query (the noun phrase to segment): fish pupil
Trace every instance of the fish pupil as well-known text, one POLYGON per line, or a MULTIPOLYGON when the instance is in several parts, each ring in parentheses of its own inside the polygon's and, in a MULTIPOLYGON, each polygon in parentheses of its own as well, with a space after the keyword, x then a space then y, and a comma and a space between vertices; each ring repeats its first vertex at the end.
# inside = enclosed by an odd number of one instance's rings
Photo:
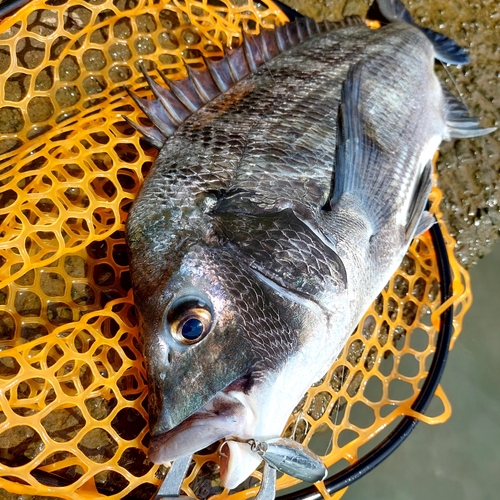
POLYGON ((200 337, 203 333, 204 328, 202 323, 199 319, 191 318, 184 323, 182 327, 181 332, 182 336, 188 340, 195 340, 200 337))

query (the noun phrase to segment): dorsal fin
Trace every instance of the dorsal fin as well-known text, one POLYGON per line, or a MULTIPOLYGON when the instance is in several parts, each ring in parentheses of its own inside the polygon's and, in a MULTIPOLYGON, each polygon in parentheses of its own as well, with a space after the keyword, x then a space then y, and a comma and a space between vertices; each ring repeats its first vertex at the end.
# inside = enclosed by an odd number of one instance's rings
POLYGON ((282 52, 300 43, 305 39, 317 34, 347 26, 358 25, 364 22, 358 17, 347 18, 341 23, 317 23, 311 19, 297 15, 295 20, 273 30, 262 29, 260 35, 250 35, 243 32, 243 44, 238 48, 225 51, 225 56, 218 60, 204 59, 207 69, 201 70, 187 67, 188 77, 182 80, 172 81, 168 80, 160 73, 162 79, 168 87, 161 85, 141 67, 142 74, 157 100, 150 100, 139 97, 127 89, 136 104, 151 121, 155 128, 133 123, 130 119, 125 119, 156 148, 161 149, 167 137, 173 134, 181 123, 204 105, 250 74, 255 72, 263 65, 277 56, 282 52))
POLYGON ((203 59, 207 68, 211 75, 213 80, 220 91, 224 92, 235 83, 230 68, 228 61, 228 57, 227 56, 217 61, 204 58, 203 59))
MULTIPOLYGON (((156 128, 166 137, 172 134, 176 128, 173 119, 168 115, 159 101, 152 101, 140 98, 133 93, 127 88, 126 90, 140 109, 151 121, 156 128)), ((140 133, 142 131, 137 128, 140 133)))
POLYGON ((153 126, 153 127, 137 124, 125 115, 123 117, 129 125, 130 125, 143 135, 144 138, 154 147, 159 150, 163 145, 164 141, 166 140, 166 136, 157 128, 153 126))
POLYGON ((239 81, 246 77, 250 74, 250 70, 246 61, 245 57, 244 48, 241 44, 240 46, 234 49, 228 49, 226 50, 229 66, 235 82, 236 81, 239 81))
POLYGON ((159 73, 164 81, 179 100, 182 103, 192 112, 195 111, 205 104, 197 90, 191 78, 186 78, 182 80, 168 80, 160 71, 159 73))

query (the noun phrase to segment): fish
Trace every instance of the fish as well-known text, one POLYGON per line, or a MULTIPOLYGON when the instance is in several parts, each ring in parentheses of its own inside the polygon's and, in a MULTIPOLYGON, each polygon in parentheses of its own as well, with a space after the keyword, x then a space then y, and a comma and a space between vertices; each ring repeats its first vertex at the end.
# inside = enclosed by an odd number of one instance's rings
POLYGON ((432 183, 431 159, 443 140, 484 135, 495 129, 482 128, 462 103, 439 82, 434 70, 435 58, 450 64, 467 64, 468 53, 448 37, 418 26, 400 0, 377 0, 382 13, 391 23, 373 31, 358 17, 337 24, 321 23, 300 17, 282 27, 245 37, 243 44, 217 61, 206 60, 207 70, 189 68, 186 80, 169 81, 143 74, 156 99, 150 101, 128 92, 152 124, 128 122, 160 151, 129 213, 126 230, 135 303, 138 311, 149 386, 148 406, 151 434, 148 458, 157 464, 188 456, 221 439, 221 479, 226 488, 234 488, 250 475, 263 459, 247 442, 271 442, 280 436, 289 416, 311 384, 320 379, 335 360, 359 320, 398 267, 414 236, 428 229, 435 221, 425 209, 432 183))

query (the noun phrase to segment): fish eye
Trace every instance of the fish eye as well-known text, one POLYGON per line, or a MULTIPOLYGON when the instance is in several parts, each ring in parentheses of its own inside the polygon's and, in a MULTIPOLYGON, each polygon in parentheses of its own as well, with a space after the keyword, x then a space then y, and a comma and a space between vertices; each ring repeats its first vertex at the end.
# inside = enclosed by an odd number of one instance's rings
POLYGON ((200 299, 196 297, 187 297, 177 300, 170 306, 166 314, 166 321, 169 329, 174 339, 179 342, 187 345, 194 344, 202 340, 209 331, 212 325, 213 315, 210 306, 200 299))

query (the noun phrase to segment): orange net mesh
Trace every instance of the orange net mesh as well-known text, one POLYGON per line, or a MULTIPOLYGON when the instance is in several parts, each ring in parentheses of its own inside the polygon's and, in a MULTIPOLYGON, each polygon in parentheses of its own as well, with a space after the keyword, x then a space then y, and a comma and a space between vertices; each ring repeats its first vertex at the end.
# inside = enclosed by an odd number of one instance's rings
MULTIPOLYGON (((268 0, 265 5, 248 0, 150 2, 143 0, 34 0, 0 25, 0 487, 14 494, 34 494, 67 499, 132 498, 151 499, 167 469, 148 462, 147 389, 130 282, 123 229, 127 211, 156 155, 122 119, 124 113, 136 122, 139 114, 124 92, 123 85, 141 86, 140 61, 150 70, 157 66, 169 77, 180 78, 186 75, 184 64, 203 66, 202 56, 222 55, 222 47, 240 44, 242 29, 254 33, 286 22, 286 17, 268 0)), ((285 434, 307 444, 332 466, 355 462, 360 449, 402 416, 412 414, 411 408, 432 359, 441 310, 436 260, 429 235, 414 242, 401 267, 367 313, 331 371, 305 395, 291 417, 285 434)), ((214 447, 197 456, 182 489, 191 496, 227 495, 217 478, 218 456, 214 447)), ((453 258, 453 243, 443 224, 454 274, 455 334, 459 333, 462 317, 471 302, 467 275, 453 258)), ((261 474, 257 470, 242 491, 230 493, 233 498, 253 495, 261 474)), ((444 411, 427 422, 438 423, 447 419, 451 410, 442 390, 437 391, 444 411)), ((284 475, 278 479, 278 488, 285 488, 298 482, 284 475)), ((433 190, 433 209, 437 212, 439 191, 433 190)), ((321 482, 316 487, 328 498, 321 482)))

